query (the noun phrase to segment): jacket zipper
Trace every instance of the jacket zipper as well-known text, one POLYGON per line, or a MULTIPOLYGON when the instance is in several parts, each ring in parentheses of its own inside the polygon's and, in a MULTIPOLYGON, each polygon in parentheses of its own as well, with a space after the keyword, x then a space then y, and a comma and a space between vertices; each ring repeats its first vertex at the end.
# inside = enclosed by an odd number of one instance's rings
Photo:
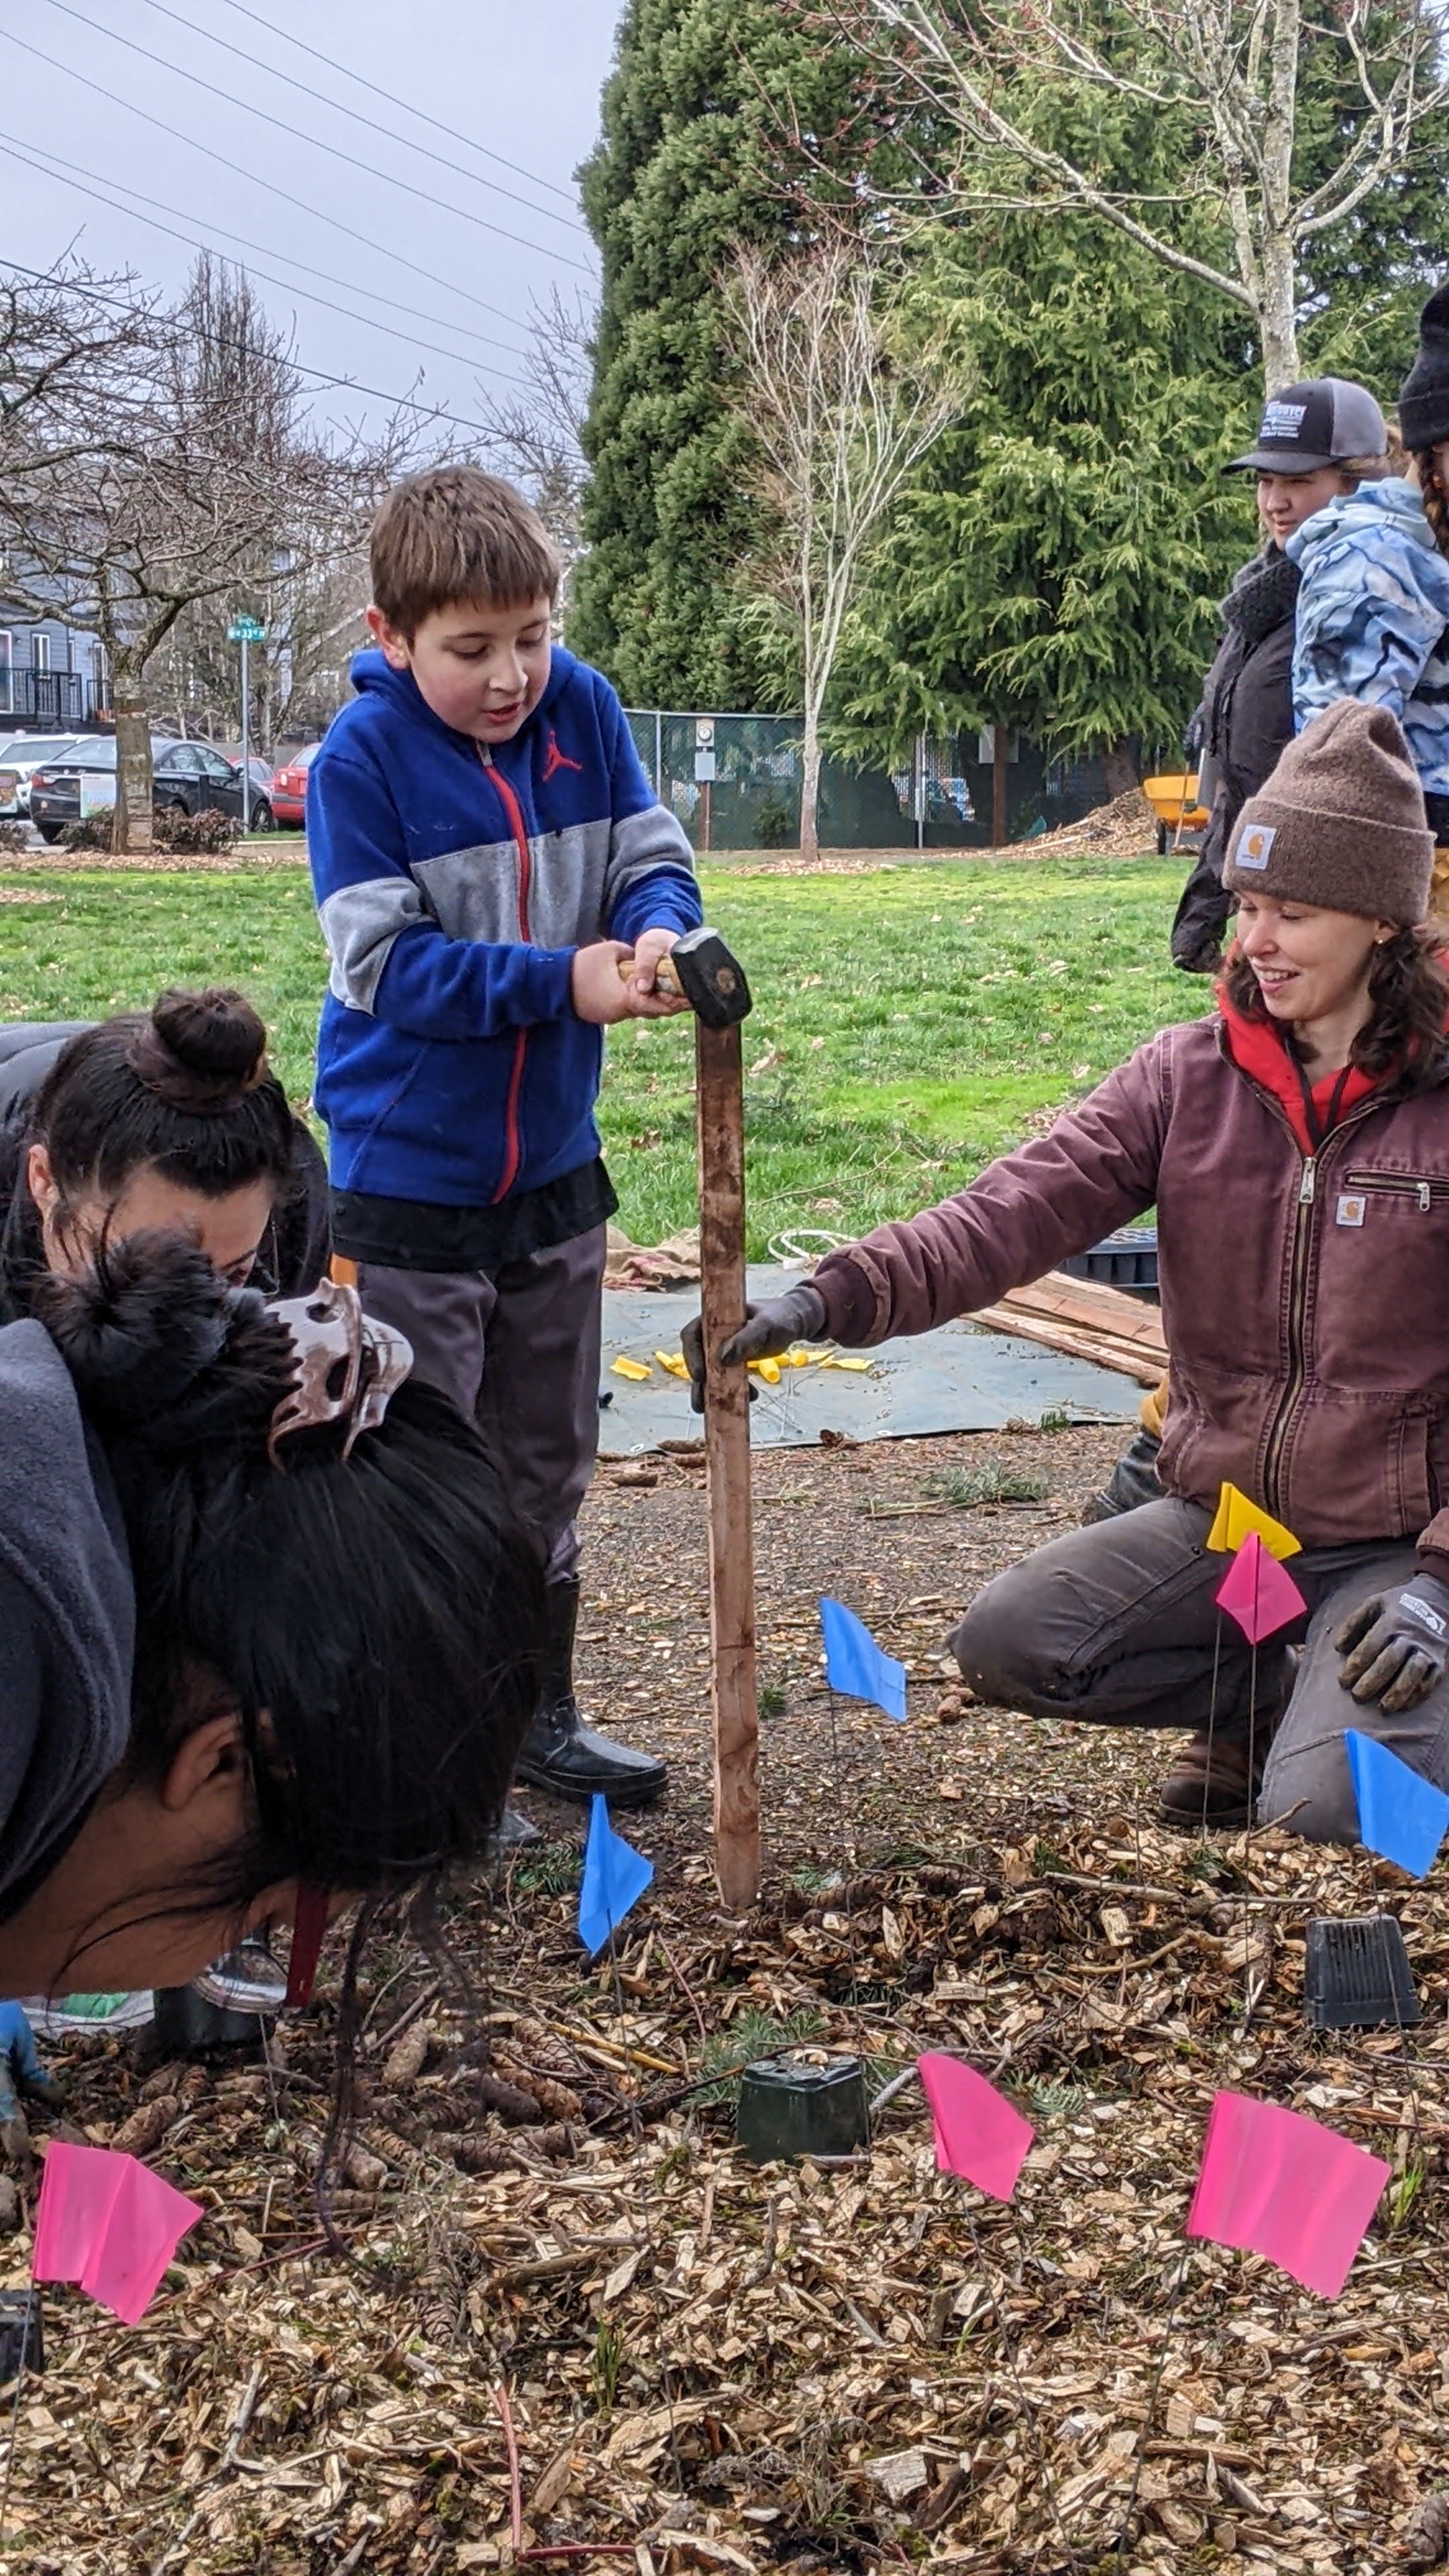
POLYGON ((1384 1194, 1414 1197, 1420 1212, 1429 1213, 1435 1200, 1449 1199, 1449 1181, 1409 1175, 1392 1175, 1350 1172, 1345 1175, 1344 1184, 1346 1191, 1357 1191, 1367 1194, 1384 1194))
MULTIPOLYGON (((1274 1515, 1282 1517, 1279 1478, 1284 1446, 1306 1377, 1304 1326, 1319 1175, 1332 1150, 1347 1130, 1383 1103, 1370 1099, 1344 1117, 1316 1152, 1304 1158, 1295 1208, 1287 1322, 1289 1365, 1284 1391, 1273 1420, 1264 1457, 1263 1486, 1265 1507, 1274 1515)), ((1292 1131, 1277 1102, 1259 1085, 1254 1085, 1291 1135, 1292 1131)))
MULTIPOLYGON (((479 745, 479 756, 498 792, 513 834, 518 856, 517 897, 518 934, 521 941, 530 942, 529 898, 531 887, 531 855, 524 817, 516 793, 486 747, 479 745)), ((505 1156, 502 1176, 492 1202, 496 1204, 509 1193, 517 1174, 521 1156, 519 1105, 527 1048, 527 1029, 517 1031, 505 1108, 505 1156)))

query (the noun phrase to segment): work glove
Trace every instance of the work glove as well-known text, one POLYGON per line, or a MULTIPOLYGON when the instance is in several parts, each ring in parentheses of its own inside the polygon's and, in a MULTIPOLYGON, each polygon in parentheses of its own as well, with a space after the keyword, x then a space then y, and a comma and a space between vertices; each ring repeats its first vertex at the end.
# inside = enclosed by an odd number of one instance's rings
MULTIPOLYGON (((781 1296, 747 1305, 745 1323, 725 1341, 718 1354, 718 1365, 737 1366, 755 1359, 778 1356, 789 1350, 796 1341, 820 1338, 826 1326, 826 1305, 818 1290, 803 1282, 781 1296)), ((703 1413, 706 1366, 702 1335, 702 1318, 696 1315, 683 1329, 680 1346, 690 1374, 692 1409, 697 1413, 703 1413)))
POLYGON ((1432 1574, 1418 1571, 1397 1591, 1370 1597, 1341 1624, 1332 1641, 1344 1658, 1339 1680, 1360 1703, 1379 1703, 1386 1714, 1398 1714, 1419 1704, 1434 1689, 1449 1665, 1449 1585, 1432 1574))

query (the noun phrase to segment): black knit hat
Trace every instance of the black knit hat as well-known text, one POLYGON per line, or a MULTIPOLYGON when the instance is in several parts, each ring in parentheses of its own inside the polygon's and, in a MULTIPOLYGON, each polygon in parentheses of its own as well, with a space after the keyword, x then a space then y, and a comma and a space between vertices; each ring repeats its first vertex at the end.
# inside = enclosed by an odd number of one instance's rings
POLYGON ((1449 439, 1449 281, 1444 282, 1427 301, 1420 316, 1420 349, 1399 396, 1399 426, 1405 447, 1421 453, 1449 439))

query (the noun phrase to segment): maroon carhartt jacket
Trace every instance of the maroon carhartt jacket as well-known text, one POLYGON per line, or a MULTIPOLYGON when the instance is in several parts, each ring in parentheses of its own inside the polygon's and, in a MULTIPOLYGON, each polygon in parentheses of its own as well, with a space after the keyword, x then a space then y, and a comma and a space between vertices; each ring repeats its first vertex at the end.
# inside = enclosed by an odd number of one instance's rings
POLYGON ((1351 1072, 1326 1117, 1320 1084, 1311 1127, 1292 1060, 1277 1030, 1240 1019, 1223 999, 1222 1013, 1163 1031, 1041 1137, 997 1161, 959 1195, 825 1258, 815 1275, 832 1336, 855 1347, 925 1330, 992 1304, 1155 1205, 1171 1392, 1159 1470, 1168 1491, 1211 1507, 1225 1478, 1286 1523, 1305 1545, 1322 1547, 1411 1534, 1438 1560, 1449 1553, 1449 1346, 1449 1076, 1409 1099, 1351 1072))

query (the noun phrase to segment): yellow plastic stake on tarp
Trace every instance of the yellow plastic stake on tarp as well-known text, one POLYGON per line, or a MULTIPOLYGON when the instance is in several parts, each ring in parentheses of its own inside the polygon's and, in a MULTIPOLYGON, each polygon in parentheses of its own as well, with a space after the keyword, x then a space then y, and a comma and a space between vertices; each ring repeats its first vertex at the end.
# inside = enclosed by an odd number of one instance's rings
POLYGON ((1282 1561, 1301 1551, 1301 1542, 1280 1522, 1261 1509, 1229 1482, 1223 1481, 1217 1513, 1204 1545, 1209 1551, 1235 1553, 1250 1533, 1255 1533, 1271 1555, 1282 1561))
POLYGON ((649 1366, 627 1357, 621 1356, 612 1363, 611 1372, 633 1382, 645 1382, 651 1378, 652 1372, 649 1366))

